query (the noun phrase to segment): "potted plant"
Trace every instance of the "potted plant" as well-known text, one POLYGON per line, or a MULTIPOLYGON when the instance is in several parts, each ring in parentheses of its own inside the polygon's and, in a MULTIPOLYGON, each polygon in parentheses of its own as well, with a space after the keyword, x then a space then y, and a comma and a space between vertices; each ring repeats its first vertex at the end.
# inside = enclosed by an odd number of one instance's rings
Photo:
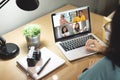
POLYGON ((28 47, 28 48, 32 46, 35 46, 35 48, 39 47, 40 43, 40 34, 41 30, 40 32, 40 26, 37 24, 32 24, 25 26, 25 28, 23 30, 23 34, 25 35, 28 47))

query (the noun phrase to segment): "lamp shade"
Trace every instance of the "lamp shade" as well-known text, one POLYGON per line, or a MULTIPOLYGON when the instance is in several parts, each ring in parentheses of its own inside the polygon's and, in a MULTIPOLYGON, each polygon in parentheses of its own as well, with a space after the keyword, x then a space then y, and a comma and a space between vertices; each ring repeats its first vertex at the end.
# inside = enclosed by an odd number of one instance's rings
POLYGON ((39 1, 37 0, 16 0, 16 3, 18 7, 24 10, 29 11, 36 10, 34 9, 38 8, 39 4, 39 1))

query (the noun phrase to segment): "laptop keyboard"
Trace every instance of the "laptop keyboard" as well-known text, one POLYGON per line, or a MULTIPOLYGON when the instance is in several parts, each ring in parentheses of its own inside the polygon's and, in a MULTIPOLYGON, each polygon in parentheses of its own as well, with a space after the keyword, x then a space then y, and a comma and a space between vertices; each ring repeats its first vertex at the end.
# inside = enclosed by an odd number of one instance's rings
POLYGON ((80 47, 85 46, 86 41, 89 39, 96 39, 91 35, 87 35, 85 36, 84 36, 73 39, 65 41, 64 41, 61 43, 60 44, 63 48, 66 52, 67 51, 75 49, 80 47))

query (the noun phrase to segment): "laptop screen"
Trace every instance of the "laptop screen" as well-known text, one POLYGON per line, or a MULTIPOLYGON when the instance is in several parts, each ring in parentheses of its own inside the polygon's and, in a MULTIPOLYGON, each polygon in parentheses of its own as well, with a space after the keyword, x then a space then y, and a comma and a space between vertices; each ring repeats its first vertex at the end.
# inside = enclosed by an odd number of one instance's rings
POLYGON ((83 7, 75 9, 70 10, 57 13, 54 13, 51 15, 52 19, 53 29, 55 40, 56 41, 64 40, 69 39, 69 38, 78 36, 91 32, 90 17, 89 7, 88 6, 84 6, 86 7, 83 7))

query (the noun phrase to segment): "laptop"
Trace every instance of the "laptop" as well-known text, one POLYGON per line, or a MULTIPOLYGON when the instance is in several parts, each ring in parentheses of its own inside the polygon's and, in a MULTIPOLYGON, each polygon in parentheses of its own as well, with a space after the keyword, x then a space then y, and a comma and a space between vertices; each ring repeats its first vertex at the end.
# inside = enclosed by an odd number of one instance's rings
POLYGON ((101 44, 104 44, 101 40, 92 33, 91 32, 90 14, 89 8, 88 6, 83 6, 85 7, 82 7, 74 9, 61 12, 53 13, 51 15, 52 22, 53 28, 54 37, 56 45, 57 45, 64 55, 69 61, 77 60, 77 59, 85 57, 96 53, 97 52, 90 52, 85 49, 85 44, 88 39, 94 39, 98 40, 101 44), (82 17, 80 20, 78 16, 81 16, 82 17))

